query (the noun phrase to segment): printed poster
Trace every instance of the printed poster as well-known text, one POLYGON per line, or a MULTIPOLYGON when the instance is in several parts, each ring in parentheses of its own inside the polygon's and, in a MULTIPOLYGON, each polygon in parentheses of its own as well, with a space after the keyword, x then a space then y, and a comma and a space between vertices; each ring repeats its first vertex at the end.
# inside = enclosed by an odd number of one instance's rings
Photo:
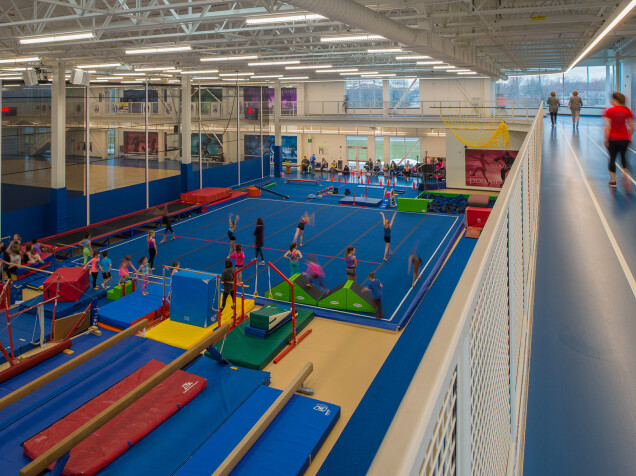
POLYGON ((519 151, 505 150, 473 149, 465 149, 465 174, 467 186, 480 187, 500 188, 502 187, 519 151))

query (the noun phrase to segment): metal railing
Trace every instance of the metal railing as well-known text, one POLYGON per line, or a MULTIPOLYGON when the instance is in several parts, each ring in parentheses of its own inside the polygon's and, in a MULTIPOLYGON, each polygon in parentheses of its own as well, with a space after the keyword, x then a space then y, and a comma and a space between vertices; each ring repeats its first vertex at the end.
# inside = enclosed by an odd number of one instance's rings
POLYGON ((520 472, 526 410, 537 244, 541 162, 542 110, 541 105, 485 227, 432 339, 370 468, 370 475, 406 474, 512 475, 520 472))

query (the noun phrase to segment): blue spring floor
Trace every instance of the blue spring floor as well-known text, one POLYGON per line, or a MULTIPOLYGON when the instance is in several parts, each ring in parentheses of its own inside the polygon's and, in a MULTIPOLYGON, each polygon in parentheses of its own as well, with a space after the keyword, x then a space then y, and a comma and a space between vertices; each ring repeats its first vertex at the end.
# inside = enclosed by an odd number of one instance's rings
MULTIPOLYGON (((325 284, 330 290, 346 281, 344 252, 349 245, 355 246, 358 260, 358 282, 366 285, 368 272, 374 271, 384 285, 383 306, 385 314, 385 322, 396 328, 412 297, 410 276, 407 271, 408 258, 415 250, 423 259, 424 265, 420 275, 425 278, 455 230, 461 223, 461 217, 456 215, 397 213, 392 232, 392 255, 385 264, 382 260, 384 252, 383 228, 379 209, 335 205, 340 196, 308 201, 283 200, 272 195, 259 198, 248 198, 226 205, 222 205, 198 216, 173 224, 177 239, 161 243, 163 228, 158 232, 158 252, 155 262, 156 274, 161 275, 161 265, 169 265, 178 260, 182 267, 220 274, 229 251, 229 240, 227 235, 228 213, 239 214, 240 218, 235 234, 238 243, 243 245, 246 256, 246 263, 254 257, 253 234, 256 218, 261 217, 265 224, 265 257, 286 274, 290 273, 288 260, 283 257, 294 237, 298 220, 306 211, 314 215, 314 225, 306 227, 301 253, 315 257, 323 266, 326 274, 325 284)), ((148 252, 145 236, 139 236, 107 248, 115 269, 124 256, 130 255, 135 263, 148 252)), ((252 295, 255 288, 261 297, 270 287, 270 275, 267 267, 251 267, 243 273, 243 280, 248 286, 246 293, 252 295)), ((313 187, 313 191, 330 183, 326 182, 318 185, 293 183, 277 185, 274 189, 291 195, 295 190, 300 198, 305 192, 298 192, 305 187, 313 187)), ((271 272, 271 286, 278 284, 282 280, 271 272)), ((375 320, 373 314, 363 314, 371 326, 375 320)), ((417 191, 405 187, 414 197, 417 191)), ((372 191, 381 195, 383 188, 372 191)))

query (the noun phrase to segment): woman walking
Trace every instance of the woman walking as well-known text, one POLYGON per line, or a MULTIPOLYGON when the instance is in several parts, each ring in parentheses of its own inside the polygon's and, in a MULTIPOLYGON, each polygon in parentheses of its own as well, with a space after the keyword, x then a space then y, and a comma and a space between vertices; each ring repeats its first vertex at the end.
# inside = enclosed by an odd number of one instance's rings
POLYGON ((568 103, 568 107, 571 111, 572 121, 573 127, 578 127, 579 123, 580 113, 583 103, 582 99, 578 95, 578 91, 573 91, 568 103))
POLYGON ((557 115, 560 104, 559 100, 556 96, 556 92, 553 91, 547 101, 549 108, 550 118, 551 116, 552 127, 556 126, 557 120, 557 115))
POLYGON ((614 92, 611 97, 611 107, 605 110, 603 115, 605 119, 604 142, 609 152, 609 161, 608 166, 610 178, 609 186, 616 189, 616 156, 620 155, 623 172, 623 183, 627 193, 631 192, 631 187, 630 180, 631 176, 626 156, 628 146, 631 142, 632 135, 634 130, 633 114, 631 110, 625 106, 625 96, 619 92, 614 92))

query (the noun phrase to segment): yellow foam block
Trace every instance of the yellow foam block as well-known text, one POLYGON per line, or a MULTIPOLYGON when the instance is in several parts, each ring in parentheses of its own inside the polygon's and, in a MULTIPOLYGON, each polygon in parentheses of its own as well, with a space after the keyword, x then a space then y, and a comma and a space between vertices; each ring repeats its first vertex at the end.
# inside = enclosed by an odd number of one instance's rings
MULTIPOLYGON (((184 349, 188 349, 192 347, 201 340, 206 338, 213 333, 217 326, 216 324, 206 328, 199 327, 188 324, 177 322, 167 319, 146 332, 146 337, 165 344, 184 349)), ((233 317, 233 310, 228 302, 221 316, 221 325, 231 321, 233 317)), ((255 304, 253 300, 245 300, 244 304, 246 313, 250 311, 254 308, 255 304)), ((238 302, 238 310, 241 310, 241 300, 239 297, 238 302)))

